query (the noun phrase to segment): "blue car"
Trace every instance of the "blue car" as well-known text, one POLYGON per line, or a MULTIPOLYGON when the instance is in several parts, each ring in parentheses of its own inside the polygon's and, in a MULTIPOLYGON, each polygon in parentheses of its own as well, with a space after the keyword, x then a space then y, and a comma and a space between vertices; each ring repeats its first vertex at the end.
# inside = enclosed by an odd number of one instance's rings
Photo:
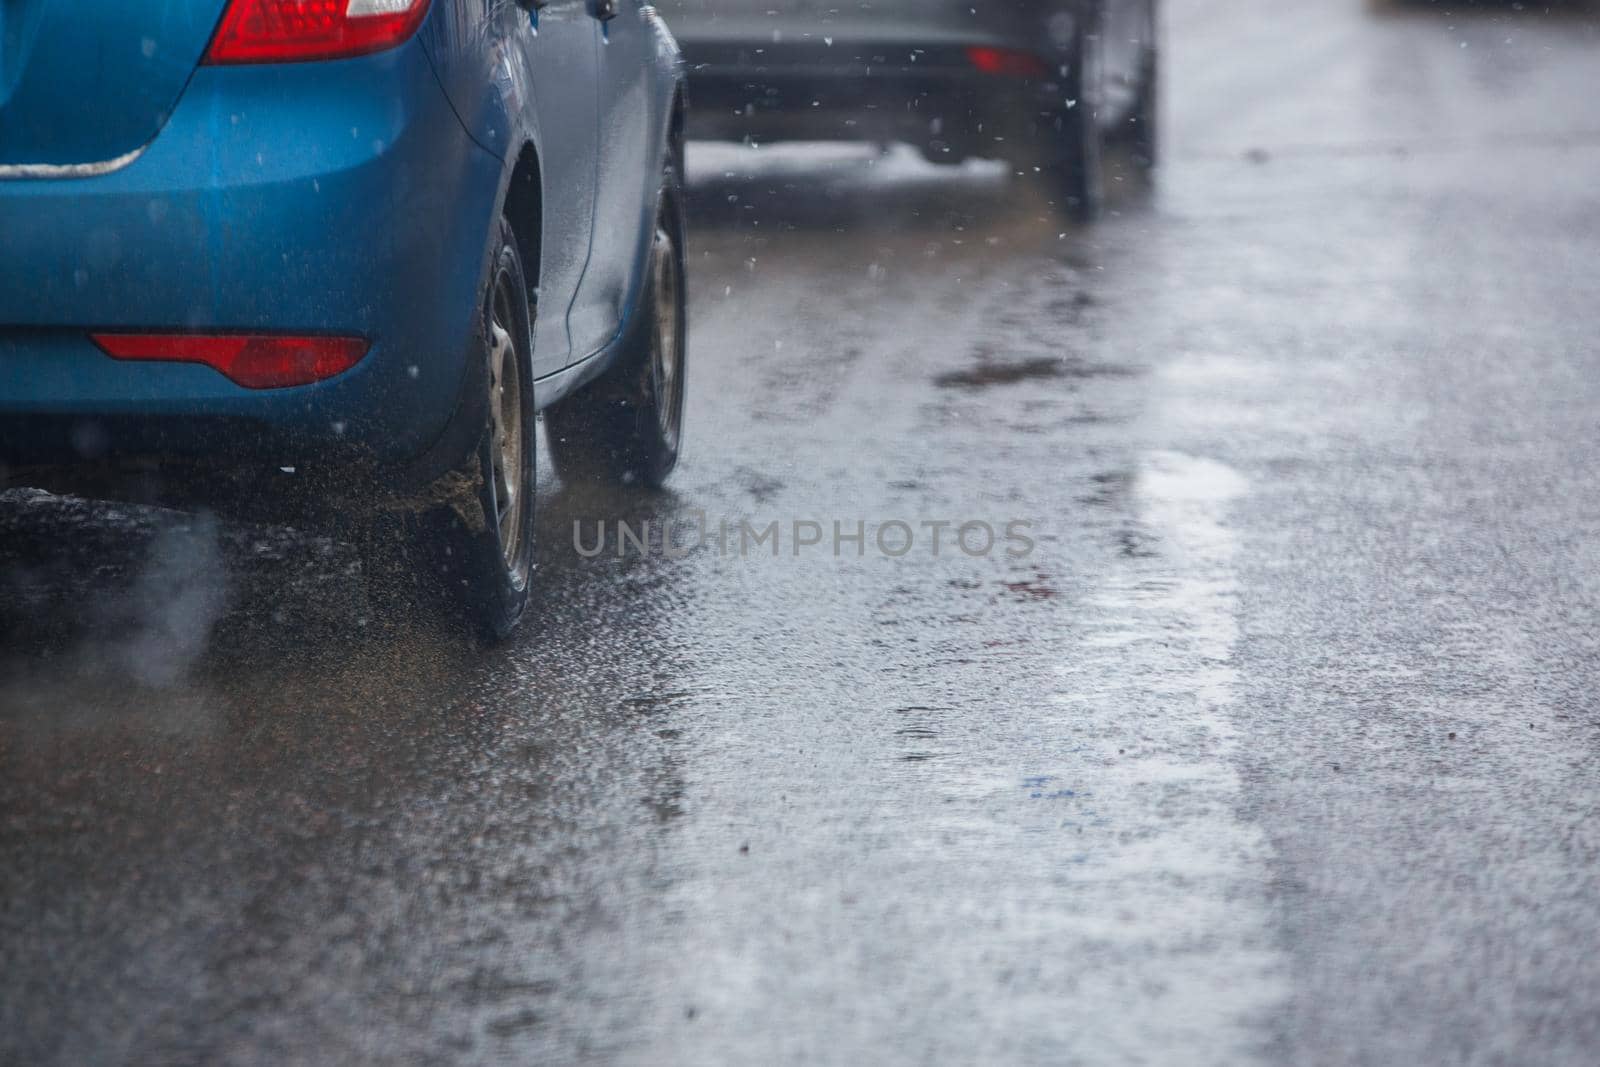
POLYGON ((685 94, 678 48, 651 4, 627 0, 8 0, 0 4, 0 483, 95 491, 154 473, 164 491, 203 503, 230 497, 311 500, 348 523, 375 560, 415 559, 419 538, 459 570, 450 577, 489 634, 505 636, 524 613, 532 573, 536 414, 544 411, 551 457, 559 474, 659 486, 679 459, 685 388, 684 231, 680 190, 685 94))

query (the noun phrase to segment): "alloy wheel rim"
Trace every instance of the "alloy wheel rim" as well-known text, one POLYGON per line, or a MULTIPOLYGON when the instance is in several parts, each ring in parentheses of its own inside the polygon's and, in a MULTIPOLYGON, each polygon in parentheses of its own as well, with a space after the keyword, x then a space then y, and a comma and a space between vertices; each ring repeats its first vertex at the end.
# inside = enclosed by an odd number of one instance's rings
POLYGON ((672 237, 664 228, 657 228, 653 248, 653 267, 656 335, 652 347, 651 374, 658 424, 663 441, 669 453, 675 454, 679 448, 683 399, 682 378, 682 336, 678 261, 672 237))
POLYGON ((514 314, 513 278, 505 271, 496 278, 490 322, 491 487, 494 505, 494 520, 498 528, 504 564, 515 580, 522 581, 526 574, 522 533, 526 509, 524 489, 526 460, 522 395, 521 365, 513 333, 519 321, 514 314))

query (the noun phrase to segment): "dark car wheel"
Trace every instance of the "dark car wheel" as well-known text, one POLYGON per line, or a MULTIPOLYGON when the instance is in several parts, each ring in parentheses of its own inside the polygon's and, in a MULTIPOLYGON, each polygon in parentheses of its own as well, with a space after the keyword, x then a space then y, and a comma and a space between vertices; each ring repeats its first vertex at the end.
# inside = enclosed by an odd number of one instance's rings
POLYGON ((553 463, 564 482, 610 481, 659 488, 675 469, 681 452, 687 376, 687 301, 685 285, 684 223, 677 152, 667 159, 640 314, 642 318, 614 367, 592 385, 546 411, 546 429, 553 463))
POLYGON ((1089 16, 1076 35, 1069 60, 1067 94, 1070 105, 1056 117, 1054 134, 1041 146, 1042 172, 1049 183, 1048 192, 1061 212, 1077 222, 1092 222, 1100 216, 1104 198, 1102 157, 1103 137, 1100 122, 1102 69, 1097 8, 1091 4, 1089 16))
POLYGON ((1159 30, 1157 24, 1154 0, 1148 6, 1148 46, 1144 55, 1138 96, 1127 127, 1128 141, 1135 164, 1145 171, 1153 170, 1159 161, 1160 74, 1159 30))
POLYGON ((536 482, 536 443, 531 351, 535 310, 510 222, 503 218, 483 309, 482 340, 487 367, 488 409, 473 469, 475 505, 466 507, 466 513, 437 517, 434 535, 443 573, 471 616, 490 640, 502 640, 514 630, 527 606, 534 568, 534 513, 536 482))

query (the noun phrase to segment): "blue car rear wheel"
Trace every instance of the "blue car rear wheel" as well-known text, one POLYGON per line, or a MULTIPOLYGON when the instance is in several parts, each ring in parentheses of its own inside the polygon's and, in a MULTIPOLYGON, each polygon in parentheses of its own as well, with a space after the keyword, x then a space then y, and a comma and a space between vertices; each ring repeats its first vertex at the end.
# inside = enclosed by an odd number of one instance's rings
POLYGON ((447 516, 436 534, 442 567, 461 603, 488 639, 504 640, 519 624, 528 603, 535 564, 534 512, 537 469, 534 396, 531 358, 535 302, 521 262, 516 236, 509 221, 501 219, 497 250, 484 300, 481 340, 489 391, 486 420, 471 473, 475 481, 475 507, 447 516))

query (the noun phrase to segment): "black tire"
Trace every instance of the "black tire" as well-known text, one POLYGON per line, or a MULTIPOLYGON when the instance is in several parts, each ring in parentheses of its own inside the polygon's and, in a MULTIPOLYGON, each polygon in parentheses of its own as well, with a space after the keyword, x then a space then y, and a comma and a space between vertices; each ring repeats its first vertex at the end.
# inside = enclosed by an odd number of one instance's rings
POLYGON ((640 317, 615 365, 591 385, 546 411, 545 422, 552 462, 564 483, 609 482, 660 488, 675 469, 681 456, 687 379, 687 310, 683 204, 678 147, 674 146, 666 159, 640 317))
POLYGON ((1064 216, 1083 224, 1099 219, 1104 204, 1103 141, 1100 119, 1102 103, 1099 7, 1091 4, 1083 25, 1076 34, 1068 64, 1067 97, 1073 104, 1056 117, 1053 142, 1041 146, 1041 171, 1050 184, 1049 193, 1064 216))
POLYGON ((536 305, 521 262, 516 236, 509 221, 502 218, 486 291, 479 334, 489 393, 484 429, 469 474, 475 481, 473 502, 460 513, 434 514, 423 519, 448 585, 486 638, 495 641, 506 639, 520 622, 528 603, 534 568, 534 507, 536 496, 536 407, 533 394, 532 341, 536 305))

